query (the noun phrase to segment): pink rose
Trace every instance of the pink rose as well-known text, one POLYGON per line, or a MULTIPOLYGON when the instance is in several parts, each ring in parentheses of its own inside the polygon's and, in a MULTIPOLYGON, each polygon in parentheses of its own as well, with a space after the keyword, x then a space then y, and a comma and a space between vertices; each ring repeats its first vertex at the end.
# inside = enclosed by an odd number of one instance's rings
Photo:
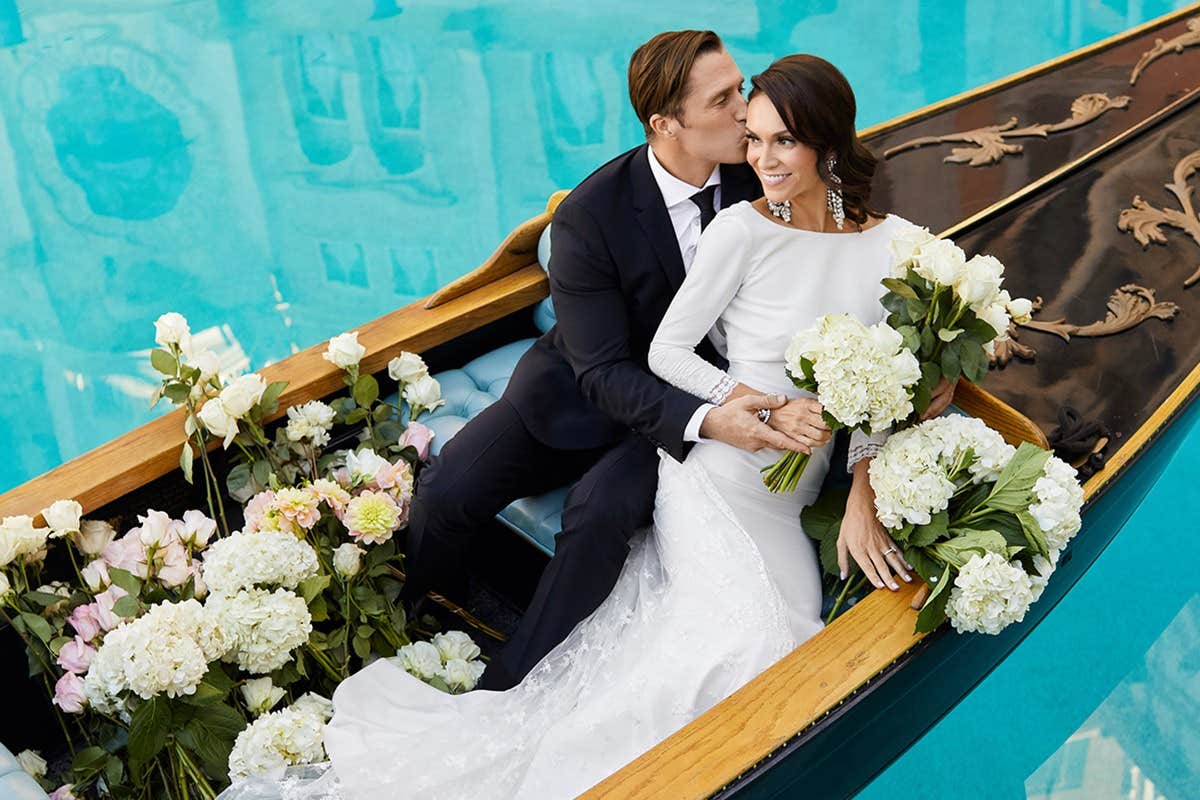
POLYGON ((417 422, 410 422, 407 429, 400 435, 399 442, 400 447, 412 446, 417 449, 418 458, 424 462, 428 457, 431 442, 435 436, 434 431, 427 426, 417 422))
POLYGON ((101 627, 105 631, 112 630, 121 624, 126 618, 119 616, 113 612, 113 607, 118 598, 129 595, 126 591, 118 586, 112 585, 104 592, 96 596, 94 604, 96 608, 95 615, 101 627))
POLYGON ((194 549, 199 550, 205 548, 216 529, 216 522, 199 511, 194 509, 183 512, 183 529, 180 535, 184 543, 194 549))
POLYGON ((68 672, 59 679, 55 687, 55 696, 52 702, 67 713, 81 713, 86 703, 86 697, 84 691, 84 681, 79 675, 68 672))
POLYGON ((97 651, 86 642, 81 636, 77 635, 73 640, 64 644, 60 650, 57 662, 60 667, 69 672, 80 674, 86 673, 97 651))
POLYGON ((246 505, 244 509, 244 532, 249 533, 258 531, 274 503, 275 493, 270 490, 266 490, 254 496, 246 505))
POLYGON ((66 621, 73 627, 77 634, 83 641, 90 642, 95 639, 101 629, 99 618, 97 616, 98 606, 94 603, 76 607, 68 617, 66 621))
POLYGON ((110 584, 111 580, 108 571, 108 565, 102 558, 98 558, 86 565, 81 571, 81 576, 89 588, 93 593, 100 592, 110 584))
POLYGON ((138 520, 142 523, 139 532, 141 542, 147 547, 165 547, 173 538, 172 520, 165 512, 149 509, 144 517, 139 515, 138 520))
POLYGON ((142 579, 146 578, 148 573, 145 548, 140 537, 141 530, 134 527, 121 538, 109 544, 105 549, 103 555, 104 560, 111 567, 125 570, 142 579))
POLYGON ((156 577, 166 588, 174 588, 180 586, 187 581, 191 574, 191 560, 187 548, 178 541, 173 541, 156 553, 156 557, 161 559, 161 566, 157 567, 156 577))

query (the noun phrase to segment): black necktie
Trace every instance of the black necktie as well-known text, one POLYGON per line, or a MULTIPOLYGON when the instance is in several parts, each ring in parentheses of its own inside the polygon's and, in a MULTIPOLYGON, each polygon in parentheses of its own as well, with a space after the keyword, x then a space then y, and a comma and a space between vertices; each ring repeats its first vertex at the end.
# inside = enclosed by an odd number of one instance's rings
POLYGON ((715 192, 719 185, 715 184, 705 188, 690 197, 691 201, 697 205, 700 211, 700 218, 701 230, 703 231, 715 216, 716 212, 714 206, 715 192))

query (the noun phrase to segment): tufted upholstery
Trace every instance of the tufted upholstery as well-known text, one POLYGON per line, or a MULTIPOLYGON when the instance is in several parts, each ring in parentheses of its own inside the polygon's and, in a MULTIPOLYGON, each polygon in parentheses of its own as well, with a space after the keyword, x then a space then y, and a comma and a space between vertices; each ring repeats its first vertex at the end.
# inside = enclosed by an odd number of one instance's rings
POLYGON ((32 777, 28 775, 22 770, 13 754, 0 743, 0 798, 7 800, 47 800, 48 796, 32 777))

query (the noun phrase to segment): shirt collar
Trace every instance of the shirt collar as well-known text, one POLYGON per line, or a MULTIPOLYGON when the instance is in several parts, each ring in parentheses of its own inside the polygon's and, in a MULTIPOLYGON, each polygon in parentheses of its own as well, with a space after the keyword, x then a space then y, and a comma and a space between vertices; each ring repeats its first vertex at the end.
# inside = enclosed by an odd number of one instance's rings
POLYGON ((654 154, 653 147, 649 146, 647 150, 651 171, 663 197, 665 205, 668 209, 685 201, 690 201, 691 197, 703 188, 721 184, 719 163, 708 178, 703 187, 696 187, 674 176, 663 167, 654 154))

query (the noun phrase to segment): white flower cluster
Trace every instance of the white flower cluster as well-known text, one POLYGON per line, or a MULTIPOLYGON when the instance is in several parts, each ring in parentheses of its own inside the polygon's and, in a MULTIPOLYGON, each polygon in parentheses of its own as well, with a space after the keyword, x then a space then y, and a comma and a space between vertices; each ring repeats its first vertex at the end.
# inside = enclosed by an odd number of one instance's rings
POLYGON ((479 660, 480 650, 467 633, 459 631, 435 634, 432 642, 420 641, 402 647, 397 653, 396 663, 411 674, 427 682, 437 678, 444 682, 453 693, 469 691, 476 686, 485 669, 485 664, 479 660))
POLYGON ((1015 454, 1015 449, 980 419, 959 415, 951 415, 932 419, 890 436, 880 452, 869 466, 870 481, 875 494, 875 506, 879 520, 885 527, 898 529, 907 522, 916 525, 929 524, 932 515, 946 509, 955 489, 954 479, 958 471, 966 469, 975 484, 996 479, 1015 454))
POLYGON ((968 305, 975 314, 998 332, 997 342, 1005 340, 1011 319, 1022 325, 1031 319, 1032 303, 1026 298, 1012 298, 1007 290, 1002 289, 1004 265, 992 256, 979 254, 967 260, 964 252, 950 240, 936 238, 927 229, 913 225, 895 237, 890 244, 893 261, 893 276, 903 278, 910 268, 930 283, 951 287, 962 302, 968 305))
POLYGON ((323 698, 310 694, 303 697, 291 706, 282 710, 265 714, 253 722, 237 737, 229 758, 230 779, 237 780, 290 766, 318 763, 326 759, 323 741, 324 726, 332 714, 331 703, 323 698))
POLYGON ((946 613, 953 627, 960 632, 977 632, 995 635, 1014 622, 1020 622, 1035 599, 1035 593, 1030 576, 1017 564, 1011 563, 1003 556, 993 551, 982 555, 975 555, 958 571, 946 605, 946 613))
POLYGON ((48 539, 52 531, 47 527, 34 527, 33 518, 27 515, 16 515, 3 518, 0 522, 0 569, 19 559, 26 563, 36 562, 45 557, 48 539))
POLYGON ((254 533, 235 532, 231 536, 214 542, 205 553, 203 565, 203 577, 210 591, 219 594, 229 594, 260 585, 275 586, 294 589, 304 580, 317 574, 319 567, 317 555, 312 546, 292 534, 279 531, 264 530, 254 533))
POLYGON ((1029 511, 1045 534, 1048 546, 1055 562, 1059 553, 1081 528, 1080 513, 1084 499, 1083 490, 1078 482, 1076 469, 1053 455, 1045 464, 1042 476, 1034 483, 1033 492, 1037 501, 1029 506, 1029 511))
POLYGON ((235 378, 219 392, 218 396, 204 403, 197 415, 206 430, 215 436, 223 438, 223 447, 228 448, 238 431, 238 421, 246 416, 261 400, 267 386, 263 378, 254 372, 235 378))
POLYGON ((198 601, 190 600, 179 603, 162 603, 152 607, 143 615, 110 631, 92 661, 84 681, 84 692, 89 704, 110 714, 121 710, 121 694, 129 690, 145 700, 164 693, 171 697, 193 694, 208 669, 208 663, 224 655, 229 645, 222 626, 198 601))
POLYGON ((285 430, 287 438, 292 442, 309 441, 315 447, 322 447, 328 444, 330 440, 329 432, 333 426, 335 413, 332 407, 318 400, 314 400, 297 407, 295 406, 288 408, 287 413, 289 420, 285 430))
POLYGON ((868 327, 849 314, 830 314, 819 318, 814 326, 797 334, 786 349, 785 358, 788 370, 793 377, 803 380, 804 376, 800 362, 803 357, 813 363, 813 374, 818 384, 817 397, 827 412, 848 428, 866 424, 873 430, 880 430, 908 416, 913 410, 911 388, 922 375, 915 355, 904 347, 903 337, 884 322, 868 327))
POLYGON ((235 660, 240 668, 253 674, 267 674, 281 667, 291 659, 293 650, 307 642, 312 630, 311 615, 304 600, 292 592, 282 588, 273 591, 257 588, 240 590, 234 595, 213 594, 205 605, 213 615, 220 630, 230 645, 226 655, 227 660, 235 660))

